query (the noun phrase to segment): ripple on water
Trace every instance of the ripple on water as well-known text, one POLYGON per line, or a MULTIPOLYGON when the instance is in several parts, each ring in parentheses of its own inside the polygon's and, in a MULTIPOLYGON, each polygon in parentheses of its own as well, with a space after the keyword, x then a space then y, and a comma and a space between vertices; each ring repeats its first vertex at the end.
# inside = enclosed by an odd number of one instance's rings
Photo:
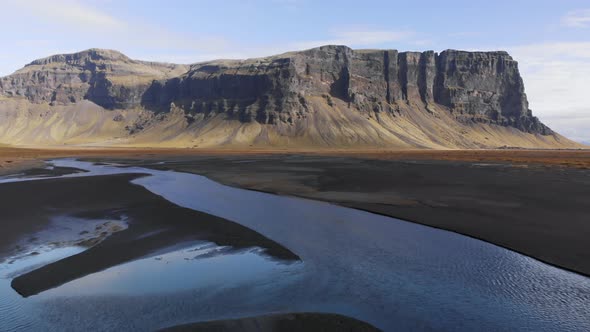
MULTIPOLYGON (((236 250, 230 247, 219 246, 209 242, 184 243, 155 253, 147 257, 123 264, 78 279, 28 298, 23 298, 10 287, 10 278, 38 267, 83 251, 81 247, 58 248, 53 250, 41 250, 38 255, 17 257, 12 264, 5 263, 0 265, 0 331, 25 331, 33 329, 48 329, 52 330, 75 329, 77 319, 73 319, 70 304, 82 300, 88 303, 99 302, 106 297, 145 298, 152 296, 164 296, 197 289, 210 290, 236 287, 250 283, 278 284, 296 278, 302 267, 302 262, 291 262, 277 260, 265 254, 263 249, 257 247, 236 250)), ((97 327, 118 326, 123 322, 119 319, 112 322, 100 318, 100 322, 91 323, 97 327)))
POLYGON ((34 325, 33 321, 31 320, 30 313, 24 309, 25 304, 21 297, 15 292, 14 292, 10 286, 10 280, 6 279, 0 279, 0 331, 22 331, 31 329, 34 325))
POLYGON ((60 326, 72 326, 72 315, 83 318, 89 328, 102 324, 138 330, 173 320, 177 323, 224 318, 233 315, 248 315, 289 310, 334 312, 359 318, 386 330, 478 330, 509 331, 516 330, 539 331, 590 331, 590 279, 545 264, 514 252, 456 234, 324 203, 248 191, 227 187, 196 175, 134 168, 123 169, 68 160, 55 162, 59 165, 89 169, 91 174, 68 176, 81 176, 138 172, 154 175, 132 181, 180 206, 210 213, 239 223, 280 243, 300 256, 306 264, 269 268, 262 279, 244 279, 248 287, 223 287, 229 279, 250 275, 250 264, 239 264, 252 258, 254 265, 259 264, 257 253, 249 251, 224 254, 224 249, 212 247, 203 251, 171 253, 113 268, 78 280, 31 298, 45 299, 44 313, 60 326), (154 285, 157 267, 166 270, 167 261, 173 270, 187 264, 201 264, 203 271, 191 271, 189 279, 201 280, 189 291, 181 287, 187 278, 167 279, 174 287, 163 290, 154 285), (117 282, 129 285, 127 277, 139 272, 145 283, 118 288, 117 282), (136 296, 148 287, 157 287, 151 296, 136 296), (98 291, 111 288, 112 298, 100 297, 98 291), (57 295, 69 288, 66 300, 56 301, 57 295), (76 289, 90 292, 88 296, 73 297, 76 289), (210 274, 209 267, 218 272, 210 274))
POLYGON ((85 249, 80 247, 52 248, 44 247, 46 248, 35 248, 35 252, 40 254, 32 255, 22 254, 18 257, 9 257, 4 263, 0 264, 0 331, 23 331, 30 330, 37 325, 32 309, 32 305, 31 301, 27 301, 14 291, 10 285, 11 281, 13 277, 47 264, 83 251, 85 249))
POLYGON ((280 275, 284 278, 289 275, 296 275, 301 267, 301 263, 286 263, 272 258, 262 253, 264 249, 254 248, 236 250, 230 247, 223 247, 201 242, 181 249, 163 253, 133 261, 104 270, 67 283, 57 288, 42 293, 38 298, 45 299, 55 297, 109 295, 118 295, 133 296, 153 294, 172 293, 194 289, 205 288, 234 287, 274 275, 280 275))

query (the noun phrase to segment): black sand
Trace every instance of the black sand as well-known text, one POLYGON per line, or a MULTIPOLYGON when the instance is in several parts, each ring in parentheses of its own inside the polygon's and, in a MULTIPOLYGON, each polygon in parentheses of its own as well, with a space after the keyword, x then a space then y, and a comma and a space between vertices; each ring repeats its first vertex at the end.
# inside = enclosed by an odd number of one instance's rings
MULTIPOLYGON (((590 189, 590 170, 538 166, 516 167, 506 163, 482 165, 466 162, 438 161, 392 161, 310 156, 184 157, 168 158, 169 163, 163 166, 154 165, 157 159, 128 161, 133 164, 203 174, 219 182, 252 189, 306 197, 328 201, 455 231, 507 247, 553 264, 590 275, 590 248, 587 240, 590 229, 588 222, 590 189)), ((68 215, 87 218, 119 217, 125 214, 131 220, 129 229, 114 235, 87 251, 18 277, 13 282, 13 287, 24 296, 31 295, 105 268, 141 257, 156 250, 179 242, 200 239, 240 248, 257 245, 266 248, 269 254, 281 259, 297 259, 295 254, 255 232, 226 220, 176 206, 128 181, 140 175, 116 175, 89 178, 48 180, 0 185, 1 218, 0 253, 7 254, 17 249, 10 246, 15 240, 46 226, 49 215, 68 215)), ((263 326, 267 331, 324 330, 373 331, 372 326, 337 315, 305 314, 282 315, 190 324, 172 330, 236 331, 263 326)))
POLYGON ((182 325, 162 330, 168 332, 187 332, 191 331, 212 332, 231 332, 235 331, 250 332, 270 332, 279 331, 284 332, 307 331, 338 332, 375 332, 380 330, 364 322, 355 319, 333 314, 307 313, 296 313, 294 314, 281 314, 255 317, 239 319, 204 322, 182 325))
POLYGON ((224 246, 230 246, 236 249, 258 246, 264 248, 266 253, 278 259, 297 260, 297 256, 287 249, 255 232, 238 224, 200 212, 180 207, 173 204, 139 186, 128 182, 139 175, 121 175, 45 180, 4 184, 0 185, 0 210, 2 214, 0 221, 0 257, 19 250, 12 245, 17 241, 37 230, 47 227, 50 216, 66 215, 89 219, 110 218, 120 219, 123 215, 128 218, 129 228, 112 235, 102 242, 79 254, 61 260, 15 278, 12 282, 13 288, 23 296, 27 297, 95 272, 142 257, 157 250, 190 241, 209 241, 224 246))
MULTIPOLYGON (((251 189, 323 200, 461 233, 505 247, 560 267, 590 276, 590 177, 590 170, 538 165, 513 165, 508 162, 482 164, 460 161, 413 161, 361 159, 346 157, 290 156, 226 156, 204 157, 187 156, 168 159, 166 166, 151 166, 201 174, 222 183, 251 189)), ((153 163, 153 160, 135 161, 136 164, 153 163)))

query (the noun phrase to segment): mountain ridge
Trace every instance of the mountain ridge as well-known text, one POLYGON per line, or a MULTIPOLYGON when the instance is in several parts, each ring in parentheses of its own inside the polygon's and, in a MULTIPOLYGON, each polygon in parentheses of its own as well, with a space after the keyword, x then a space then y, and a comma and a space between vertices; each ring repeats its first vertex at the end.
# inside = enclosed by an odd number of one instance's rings
POLYGON ((12 144, 69 144, 187 146, 265 146, 435 148, 487 148, 503 146, 557 148, 580 146, 551 130, 531 114, 517 63, 506 51, 470 52, 454 50, 417 52, 399 52, 395 50, 354 50, 344 46, 329 45, 302 51, 289 52, 269 57, 240 60, 215 60, 185 65, 134 60, 115 50, 91 49, 75 53, 54 55, 33 61, 13 74, 0 78, 0 142, 12 144))

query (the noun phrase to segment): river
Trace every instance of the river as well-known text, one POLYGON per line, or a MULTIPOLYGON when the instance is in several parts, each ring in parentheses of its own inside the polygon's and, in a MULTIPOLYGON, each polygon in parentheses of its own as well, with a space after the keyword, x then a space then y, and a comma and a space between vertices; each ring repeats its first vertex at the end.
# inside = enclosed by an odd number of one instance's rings
MULTIPOLYGON (((386 331, 402 330, 409 331, 437 330, 442 331, 590 331, 590 278, 566 271, 503 248, 465 236, 392 218, 318 201, 275 195, 225 186, 198 175, 136 167, 123 167, 64 159, 51 161, 52 166, 78 168, 89 172, 63 175, 64 178, 129 173, 150 174, 132 181, 177 205, 224 218, 245 226, 283 245, 301 258, 301 262, 285 262, 265 256, 258 248, 226 253, 223 248, 211 243, 189 243, 92 274, 34 296, 22 299, 10 286, 10 278, 21 269, 43 261, 50 261, 81 252, 79 248, 63 248, 59 252, 49 251, 16 262, 0 264, 0 330, 13 331, 37 328, 45 330, 145 330, 190 322, 286 312, 324 312, 341 314, 362 320, 386 331)), ((1 182, 42 180, 41 178, 4 178, 1 182)))

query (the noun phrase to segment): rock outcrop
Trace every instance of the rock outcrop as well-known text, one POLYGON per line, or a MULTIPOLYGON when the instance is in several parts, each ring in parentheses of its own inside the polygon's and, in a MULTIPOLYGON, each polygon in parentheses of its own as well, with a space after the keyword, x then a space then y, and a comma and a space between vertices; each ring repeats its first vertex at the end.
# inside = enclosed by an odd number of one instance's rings
POLYGON ((117 51, 97 49, 92 49, 77 53, 52 56, 34 61, 11 75, 0 79, 0 90, 4 96, 11 97, 23 96, 33 103, 49 103, 53 105, 62 105, 74 103, 84 100, 89 100, 106 109, 129 108, 138 106, 145 91, 151 85, 154 80, 174 77, 186 72, 188 66, 171 64, 148 62, 132 60, 117 51))
POLYGON ((384 50, 365 50, 355 51, 345 46, 327 46, 306 51, 293 53, 272 58, 230 62, 214 62, 194 65, 186 74, 168 81, 155 83, 147 92, 143 101, 145 106, 159 106, 164 108, 173 102, 181 105, 190 112, 221 112, 231 114, 242 121, 257 121, 263 123, 290 122, 306 113, 306 96, 315 95, 341 99, 353 108, 365 113, 394 112, 399 109, 398 102, 426 107, 435 104, 444 105, 463 122, 475 121, 515 127, 523 131, 548 135, 552 134, 551 130, 538 121, 529 110, 522 80, 518 71, 517 64, 506 52, 470 52, 447 50, 439 54, 429 51, 421 53, 384 50))
MULTIPOLYGON (((74 54, 53 56, 33 62, 12 75, 0 79, 0 97, 5 101, 23 100, 50 113, 53 108, 75 113, 76 106, 89 101, 112 113, 111 121, 121 123, 117 136, 120 142, 162 143, 195 146, 241 145, 368 146, 393 147, 476 148, 501 146, 564 147, 576 144, 553 132, 531 114, 517 64, 507 52, 471 52, 448 50, 441 52, 400 52, 393 50, 353 50, 344 46, 325 46, 319 48, 256 59, 211 61, 188 66, 137 61, 115 51, 93 49, 74 54)), ((55 141, 68 141, 66 135, 55 141)), ((117 131, 117 125, 110 124, 111 130, 117 131)), ((101 116, 103 123, 109 115, 101 116)))

